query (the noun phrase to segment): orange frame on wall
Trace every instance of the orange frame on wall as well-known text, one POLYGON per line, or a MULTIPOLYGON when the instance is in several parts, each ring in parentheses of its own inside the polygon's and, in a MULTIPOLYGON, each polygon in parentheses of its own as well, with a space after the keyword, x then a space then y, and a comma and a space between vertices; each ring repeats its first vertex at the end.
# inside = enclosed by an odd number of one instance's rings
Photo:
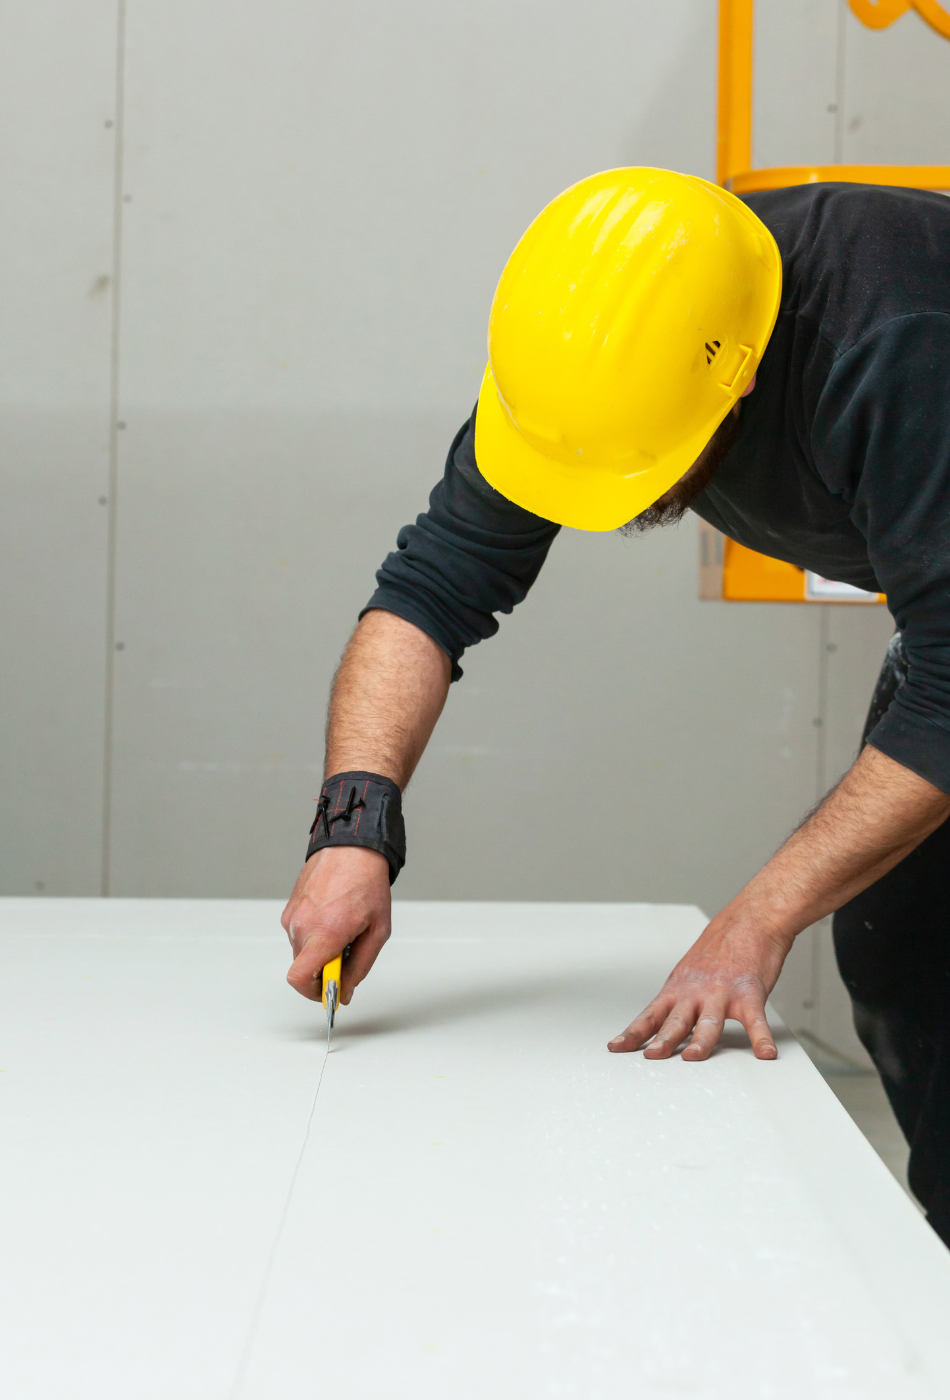
MULTIPOLYGON (((950 190, 950 165, 858 165, 850 164, 752 169, 754 0, 719 0, 719 56, 717 138, 717 181, 737 194, 823 181, 840 181, 931 189, 950 190)), ((848 0, 853 13, 868 27, 879 29, 887 27, 909 9, 916 9, 923 19, 941 36, 950 40, 950 14, 934 0, 848 0)))
MULTIPOLYGON (((858 165, 850 164, 752 169, 754 37, 754 0, 720 0, 717 141, 717 182, 738 194, 825 181, 853 182, 950 191, 950 165, 858 165)), ((700 525, 700 597, 733 601, 838 602, 884 602, 884 594, 833 593, 834 584, 787 563, 753 552, 720 535, 709 526, 700 525)), ((950 40, 950 15, 937 0, 849 0, 850 7, 859 20, 872 29, 884 29, 912 8, 939 34, 950 40)))

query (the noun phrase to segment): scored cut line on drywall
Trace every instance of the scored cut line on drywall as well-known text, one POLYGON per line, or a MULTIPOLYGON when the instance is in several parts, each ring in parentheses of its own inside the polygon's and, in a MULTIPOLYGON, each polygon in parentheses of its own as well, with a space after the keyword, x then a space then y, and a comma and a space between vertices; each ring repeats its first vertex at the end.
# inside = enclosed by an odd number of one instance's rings
POLYGON ((268 1288, 285 1227, 299 1174, 306 1152, 319 1094, 330 1051, 325 1049, 323 1059, 300 1150, 292 1174, 265 1269, 232 1389, 231 1400, 239 1400, 243 1387, 262 1315, 268 1288))

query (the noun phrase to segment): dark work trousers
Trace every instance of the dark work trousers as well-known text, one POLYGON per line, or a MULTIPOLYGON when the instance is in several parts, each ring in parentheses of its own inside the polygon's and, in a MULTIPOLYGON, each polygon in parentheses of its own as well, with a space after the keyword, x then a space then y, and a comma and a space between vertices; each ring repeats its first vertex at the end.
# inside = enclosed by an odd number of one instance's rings
MULTIPOLYGON (((877 1067, 894 1112, 910 1146, 909 1184, 936 1232, 950 1246, 950 820, 946 821, 895 868, 839 910, 832 921, 838 967, 852 998, 855 1029, 877 1067)), ((906 665, 899 635, 892 638, 873 698, 861 746, 905 679, 906 665)))

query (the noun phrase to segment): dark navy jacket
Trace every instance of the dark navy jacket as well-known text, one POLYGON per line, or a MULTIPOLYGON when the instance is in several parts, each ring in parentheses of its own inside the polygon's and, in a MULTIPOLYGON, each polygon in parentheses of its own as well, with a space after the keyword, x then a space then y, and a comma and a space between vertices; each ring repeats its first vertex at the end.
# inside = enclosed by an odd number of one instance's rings
MULTIPOLYGON (((904 640, 909 676, 870 738, 874 746, 950 793, 950 199, 940 194, 869 186, 825 184, 747 195, 746 202, 772 231, 782 254, 784 284, 779 318, 758 372, 756 387, 742 404, 738 436, 712 482, 692 507, 704 519, 743 545, 835 579, 884 593, 904 640)), ((497 631, 496 612, 510 612, 533 584, 559 527, 510 503, 484 481, 474 460, 474 414, 451 445, 443 479, 434 487, 427 512, 403 530, 379 572, 370 607, 393 611, 426 631, 451 656, 455 680, 464 649, 497 631)))

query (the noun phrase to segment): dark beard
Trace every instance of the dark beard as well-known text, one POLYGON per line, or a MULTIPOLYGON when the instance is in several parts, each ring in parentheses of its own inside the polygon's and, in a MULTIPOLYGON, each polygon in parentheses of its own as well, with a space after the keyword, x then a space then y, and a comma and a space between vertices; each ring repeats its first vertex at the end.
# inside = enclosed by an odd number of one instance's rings
POLYGON ((657 527, 677 524, 692 504, 707 488, 735 441, 739 424, 739 414, 734 410, 729 413, 697 460, 684 476, 654 503, 620 528, 620 533, 627 537, 644 533, 657 527))

